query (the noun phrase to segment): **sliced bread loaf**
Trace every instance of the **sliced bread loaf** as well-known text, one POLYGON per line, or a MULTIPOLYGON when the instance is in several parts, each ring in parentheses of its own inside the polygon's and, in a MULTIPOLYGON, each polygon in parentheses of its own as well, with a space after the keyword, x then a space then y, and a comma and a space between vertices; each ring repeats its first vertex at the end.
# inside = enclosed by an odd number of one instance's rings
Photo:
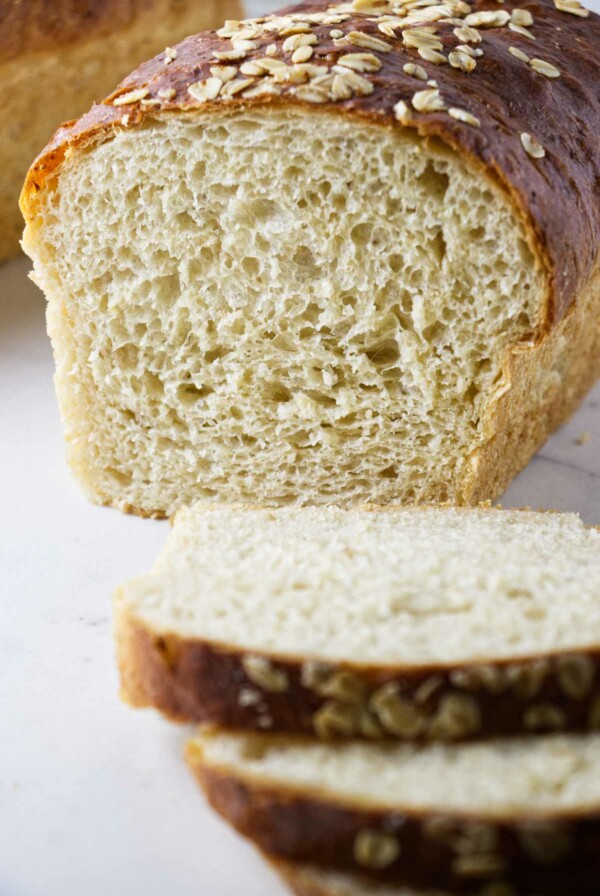
POLYGON ((345 871, 365 871, 384 882, 464 893, 479 893, 485 884, 505 882, 522 894, 594 894, 600 892, 600 735, 559 735, 456 745, 363 744, 356 742, 325 745, 314 739, 267 734, 203 731, 189 744, 188 759, 212 806, 238 830, 265 851, 288 860, 307 862, 345 871))
POLYGON ((151 705, 178 719, 215 722, 230 727, 312 732, 324 737, 355 735, 429 739, 600 727, 600 531, 585 528, 575 515, 494 510, 289 508, 280 510, 196 506, 178 513, 169 541, 150 574, 126 584, 116 596, 117 633, 124 698, 135 705, 151 705))
POLYGON ((101 106, 59 132, 31 170, 21 199, 27 225, 23 243, 49 301, 48 320, 57 362, 57 386, 72 467, 92 499, 146 515, 165 515, 196 499, 269 503, 390 501, 474 503, 497 495, 578 402, 600 371, 600 276, 598 179, 600 19, 577 3, 529 0, 525 12, 517 0, 483 11, 481 0, 453 0, 422 9, 422 0, 314 1, 281 15, 235 24, 185 40, 172 61, 162 54, 133 73, 101 106))

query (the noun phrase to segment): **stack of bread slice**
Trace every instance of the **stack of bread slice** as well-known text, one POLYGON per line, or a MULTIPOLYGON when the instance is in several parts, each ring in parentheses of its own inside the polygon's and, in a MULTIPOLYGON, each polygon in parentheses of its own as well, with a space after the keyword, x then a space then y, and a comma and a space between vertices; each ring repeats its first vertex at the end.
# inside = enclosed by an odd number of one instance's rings
POLYGON ((600 884, 600 534, 567 515, 456 509, 496 498, 557 426, 571 414, 600 372, 599 19, 573 0, 306 0, 300 6, 189 38, 140 67, 82 119, 62 127, 31 168, 22 195, 24 245, 48 299, 48 321, 57 363, 56 380, 72 468, 92 500, 146 516, 178 516, 168 546, 150 574, 122 588, 117 598, 117 634, 124 697, 202 727, 189 749, 189 761, 215 809, 258 846, 301 896, 480 894, 484 896, 599 896, 600 884))
POLYGON ((600 534, 572 515, 491 509, 415 508, 261 508, 197 505, 178 514, 165 549, 150 573, 129 583, 117 594, 117 632, 124 698, 136 705, 152 705, 176 719, 205 723, 188 748, 188 760, 214 808, 267 855, 300 894, 416 893, 547 894, 558 896, 599 893, 600 877, 600 534))

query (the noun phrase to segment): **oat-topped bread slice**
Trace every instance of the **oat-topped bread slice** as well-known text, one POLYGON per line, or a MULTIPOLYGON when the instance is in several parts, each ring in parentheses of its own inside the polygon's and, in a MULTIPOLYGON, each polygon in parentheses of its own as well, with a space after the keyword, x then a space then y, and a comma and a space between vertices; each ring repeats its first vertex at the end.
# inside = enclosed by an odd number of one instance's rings
POLYGON ((2 84, 2 132, 0 136, 0 261, 18 252, 23 226, 18 199, 28 167, 57 127, 63 122, 83 114, 94 100, 98 100, 141 61, 202 28, 218 27, 224 20, 240 14, 241 6, 237 0, 99 0, 3 0, 0 4, 0 80, 2 84))
POLYGON ((72 467, 92 499, 143 514, 163 515, 197 498, 275 504, 301 502, 476 502, 498 494, 558 423, 571 412, 600 370, 599 249, 600 19, 573 0, 529 0, 527 4, 450 0, 429 7, 420 0, 333 3, 316 0, 283 14, 240 23, 194 37, 143 66, 79 122, 61 129, 29 172, 21 203, 28 223, 23 243, 49 301, 48 319, 57 362, 57 385, 72 467))
POLYGON ((375 879, 392 884, 461 893, 482 893, 484 886, 502 881, 522 896, 530 894, 596 896, 600 888, 600 735, 559 735, 456 745, 365 744, 357 742, 330 745, 312 739, 270 734, 203 731, 188 746, 188 759, 212 806, 241 833, 250 838, 264 851, 287 860, 306 862, 346 872, 366 871, 375 879))
POLYGON ((230 727, 312 732, 324 738, 355 736, 418 739, 455 739, 495 734, 600 728, 600 531, 584 528, 577 516, 491 510, 290 508, 277 510, 202 506, 180 511, 165 549, 150 574, 126 584, 117 595, 117 630, 124 697, 133 704, 154 706, 176 719, 213 722, 230 727))

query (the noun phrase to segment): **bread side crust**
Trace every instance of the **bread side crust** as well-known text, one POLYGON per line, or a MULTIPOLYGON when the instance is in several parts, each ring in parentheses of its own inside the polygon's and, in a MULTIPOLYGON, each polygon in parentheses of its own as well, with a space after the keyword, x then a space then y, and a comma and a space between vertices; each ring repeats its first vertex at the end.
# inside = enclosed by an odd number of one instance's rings
POLYGON ((578 295, 565 317, 540 340, 533 343, 517 346, 507 355, 502 382, 486 408, 484 442, 471 458, 471 471, 465 480, 463 494, 465 503, 473 504, 501 494, 514 478, 529 462, 551 433, 570 418, 600 375, 600 262, 589 282, 578 295))
POLYGON ((600 806, 579 813, 549 812, 526 816, 505 815, 496 818, 486 813, 447 812, 441 807, 433 812, 408 812, 399 805, 393 812, 358 803, 343 803, 326 794, 300 792, 277 783, 239 775, 237 770, 208 764, 197 742, 192 741, 187 750, 188 762, 210 805, 242 835, 248 838, 261 850, 286 861, 307 863, 344 872, 367 873, 374 881, 423 889, 438 889, 453 893, 480 893, 486 884, 502 882, 514 887, 521 896, 543 891, 548 896, 563 896, 566 892, 589 896, 596 894, 600 877, 600 806), (378 868, 369 863, 383 840, 397 844, 396 857, 378 868), (493 848, 480 852, 477 843, 482 831, 493 848), (356 844, 369 837, 374 848, 365 855, 356 844))
POLYGON ((115 596, 115 631, 122 700, 135 707, 153 707, 173 721, 209 723, 232 729, 310 734, 329 740, 351 737, 374 739, 391 738, 420 742, 433 739, 451 741, 555 731, 580 732, 600 729, 600 645, 508 659, 476 659, 472 662, 407 665, 334 662, 322 657, 244 651, 238 646, 154 631, 130 611, 121 588, 115 596))

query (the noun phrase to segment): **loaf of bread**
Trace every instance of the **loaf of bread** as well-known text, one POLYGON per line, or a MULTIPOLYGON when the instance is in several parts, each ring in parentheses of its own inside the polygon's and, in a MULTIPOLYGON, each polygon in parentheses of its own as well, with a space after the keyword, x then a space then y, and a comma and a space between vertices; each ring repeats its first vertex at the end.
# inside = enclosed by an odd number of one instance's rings
POLYGON ((559 735, 456 745, 415 746, 350 742, 333 745, 283 735, 230 733, 204 730, 189 744, 188 759, 212 806, 242 834, 252 839, 261 850, 289 861, 305 862, 348 872, 366 871, 373 879, 404 886, 461 893, 481 893, 484 885, 502 882, 513 887, 520 896, 529 894, 595 896, 600 890, 600 735, 571 736, 559 735))
POLYGON ((144 65, 80 121, 60 130, 29 172, 21 201, 27 224, 24 244, 49 303, 49 325, 57 361, 57 386, 72 467, 92 500, 159 517, 196 498, 267 503, 389 501, 474 503, 498 494, 556 426, 574 409, 600 370, 599 155, 600 18, 572 0, 528 0, 526 10, 514 2, 450 0, 430 7, 417 0, 359 0, 339 4, 316 0, 279 16, 262 18, 199 35, 144 65))
POLYGON ((238 15, 241 7, 237 0, 95 0, 4 0, 0 5, 0 71, 2 79, 2 135, 0 139, 0 261, 17 252, 23 228, 18 199, 28 167, 61 122, 83 114, 95 99, 100 99, 141 61, 202 28, 218 27, 226 17, 238 15))
POLYGON ((322 738, 391 736, 406 739, 455 739, 515 733, 600 728, 600 531, 585 528, 576 515, 469 509, 230 508, 207 505, 179 511, 167 545, 150 573, 121 588, 115 601, 123 697, 136 706, 150 705, 179 720, 217 723, 226 727, 314 733, 322 738))

